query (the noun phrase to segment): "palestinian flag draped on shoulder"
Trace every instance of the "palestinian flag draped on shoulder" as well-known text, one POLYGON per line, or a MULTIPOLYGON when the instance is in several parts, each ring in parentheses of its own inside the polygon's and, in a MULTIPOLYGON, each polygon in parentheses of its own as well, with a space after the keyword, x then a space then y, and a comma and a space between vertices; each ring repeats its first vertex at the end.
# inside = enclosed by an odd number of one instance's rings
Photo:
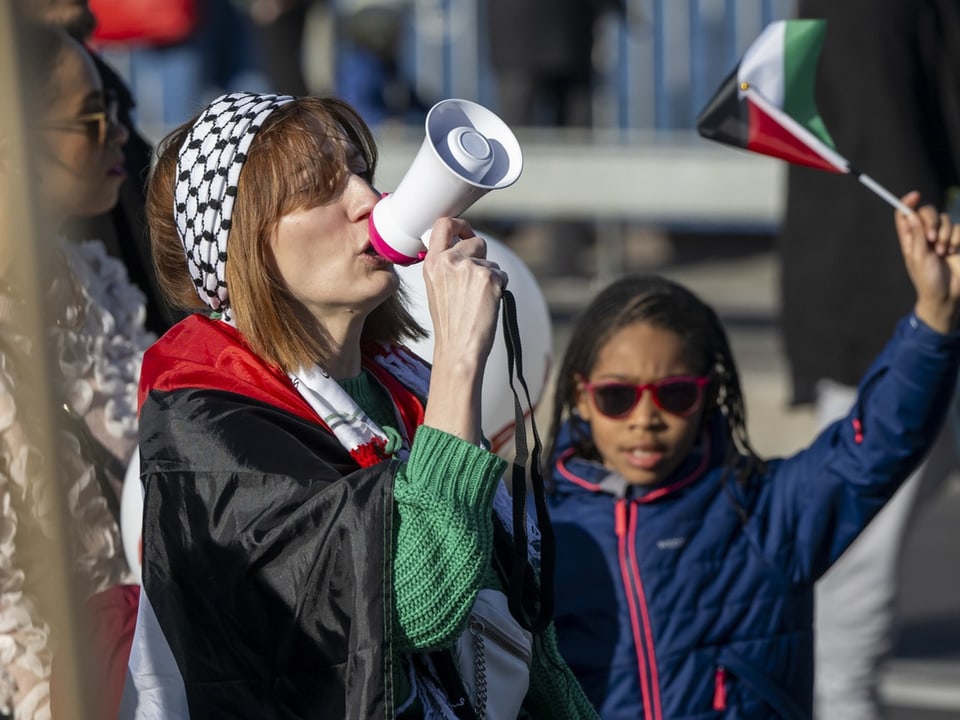
POLYGON ((705 138, 790 162, 836 173, 851 174, 893 206, 909 214, 910 210, 888 191, 854 167, 835 150, 833 140, 817 110, 815 100, 816 70, 826 31, 826 21, 814 19, 781 20, 769 24, 749 47, 739 64, 724 82, 699 116, 697 126, 699 134, 705 138))

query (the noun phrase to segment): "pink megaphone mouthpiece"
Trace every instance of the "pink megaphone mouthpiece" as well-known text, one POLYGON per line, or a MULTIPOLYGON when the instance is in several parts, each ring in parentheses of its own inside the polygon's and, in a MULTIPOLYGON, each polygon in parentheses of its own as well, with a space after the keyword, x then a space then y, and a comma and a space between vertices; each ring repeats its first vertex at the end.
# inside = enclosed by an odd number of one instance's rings
MULTIPOLYGON (((417 251, 416 256, 411 257, 396 250, 384 237, 380 235, 374 220, 374 214, 369 215, 368 226, 371 244, 374 250, 383 257, 396 264, 403 265, 409 265, 423 260, 426 254, 426 248, 425 243, 421 242, 424 246, 422 250, 417 251)), ((390 194, 384 192, 381 197, 381 202, 390 194)))

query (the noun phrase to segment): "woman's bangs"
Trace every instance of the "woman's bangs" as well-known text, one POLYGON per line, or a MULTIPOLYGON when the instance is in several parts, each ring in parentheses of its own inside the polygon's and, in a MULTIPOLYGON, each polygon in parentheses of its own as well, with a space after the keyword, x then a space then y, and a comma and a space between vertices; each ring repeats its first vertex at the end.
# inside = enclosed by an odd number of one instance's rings
POLYGON ((303 131, 291 135, 291 140, 284 149, 285 160, 278 178, 281 191, 280 199, 283 206, 281 214, 300 209, 319 206, 335 200, 345 189, 349 176, 349 167, 345 138, 335 135, 322 122, 314 122, 312 127, 304 127, 303 131))

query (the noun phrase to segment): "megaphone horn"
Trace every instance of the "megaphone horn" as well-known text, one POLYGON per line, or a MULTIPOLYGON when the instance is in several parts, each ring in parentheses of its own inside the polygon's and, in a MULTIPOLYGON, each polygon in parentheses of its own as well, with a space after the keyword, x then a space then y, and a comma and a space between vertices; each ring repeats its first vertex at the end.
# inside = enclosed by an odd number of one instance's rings
POLYGON ((459 215, 489 191, 509 186, 517 180, 522 169, 522 153, 518 142, 512 131, 495 113, 476 103, 460 99, 448 99, 433 105, 425 120, 425 138, 414 160, 394 192, 386 195, 375 205, 369 223, 372 247, 382 256, 397 264, 407 265, 423 260, 431 226, 439 217, 459 215))

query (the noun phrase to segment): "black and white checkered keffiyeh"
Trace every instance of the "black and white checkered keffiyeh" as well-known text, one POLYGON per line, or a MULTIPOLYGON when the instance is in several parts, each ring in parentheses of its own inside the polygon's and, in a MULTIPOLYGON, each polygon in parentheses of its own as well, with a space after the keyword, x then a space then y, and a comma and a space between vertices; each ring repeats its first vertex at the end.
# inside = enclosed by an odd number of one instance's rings
POLYGON ((240 173, 252 140, 265 118, 277 108, 294 100, 293 96, 236 92, 221 96, 210 103, 194 124, 179 153, 177 168, 174 215, 190 271, 200 298, 215 311, 222 313, 225 320, 230 321, 225 269, 227 254, 227 242, 240 173))

